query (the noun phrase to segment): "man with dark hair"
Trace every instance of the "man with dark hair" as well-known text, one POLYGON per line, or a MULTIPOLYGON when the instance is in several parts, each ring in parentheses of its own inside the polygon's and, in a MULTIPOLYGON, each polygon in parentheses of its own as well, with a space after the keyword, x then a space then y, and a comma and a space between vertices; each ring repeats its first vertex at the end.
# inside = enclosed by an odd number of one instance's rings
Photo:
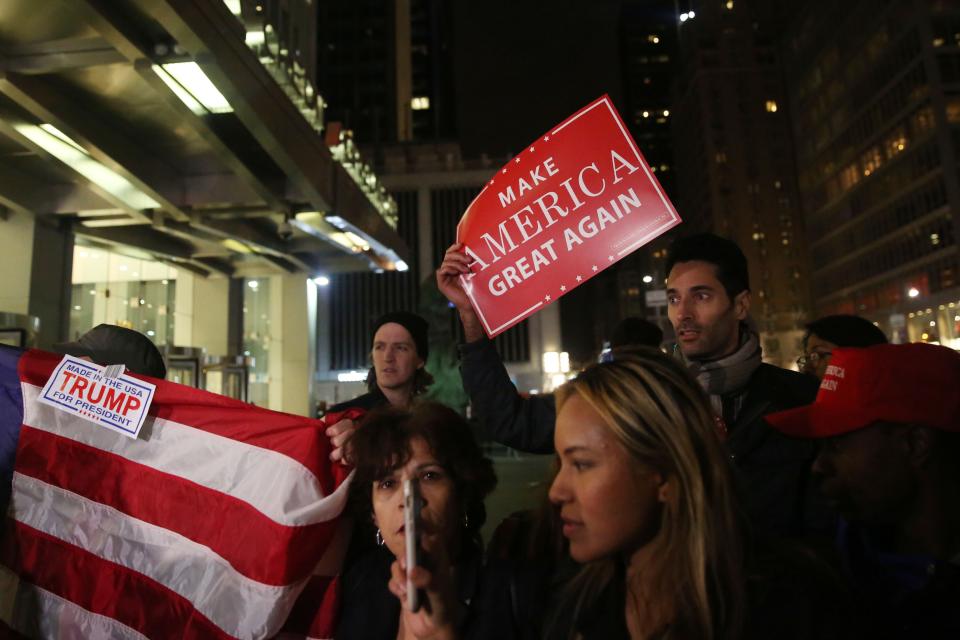
POLYGON ((887 338, 881 330, 865 318, 853 315, 830 315, 815 320, 805 325, 806 332, 803 338, 803 353, 797 360, 799 371, 815 376, 818 380, 823 378, 833 350, 839 347, 865 347, 888 343, 887 338))
POLYGON ((800 535, 827 527, 826 514, 809 485, 809 466, 814 454, 813 445, 787 439, 763 422, 763 416, 769 413, 808 404, 816 396, 816 383, 809 377, 763 363, 759 338, 747 322, 751 300, 746 258, 736 243, 712 234, 702 233, 676 240, 668 250, 667 300, 669 317, 676 334, 675 355, 684 361, 708 395, 743 485, 744 505, 753 524, 766 531, 787 535, 800 535))
POLYGON ((814 477, 829 501, 842 515, 837 542, 844 570, 869 602, 880 631, 874 638, 960 638, 960 511, 957 507, 960 478, 960 354, 945 347, 923 344, 908 344, 835 349, 813 405, 766 416, 769 423, 791 437, 820 440, 821 446, 813 465, 814 477))
MULTIPOLYGON (((372 328, 371 366, 366 379, 369 392, 329 408, 328 414, 340 414, 352 409, 367 411, 387 405, 404 408, 409 406, 414 397, 424 393, 434 379, 424 368, 429 352, 429 327, 427 321, 419 315, 404 311, 395 311, 383 315, 376 320, 372 328)), ((331 454, 333 460, 344 460, 344 446, 356 428, 355 420, 343 419, 327 428, 326 433, 330 437, 334 448, 331 454)))
MULTIPOLYGON (((461 372, 464 388, 470 398, 472 408, 495 441, 523 452, 542 454, 554 453, 553 439, 556 411, 553 394, 540 394, 524 398, 517 391, 492 341, 486 337, 480 321, 459 281, 461 275, 469 272, 469 260, 463 250, 463 245, 458 243, 448 248, 436 274, 438 289, 457 309, 464 332, 464 344, 460 345, 461 372)), ((659 348, 663 332, 655 325, 639 318, 626 318, 614 329, 613 346, 646 346, 659 348)))

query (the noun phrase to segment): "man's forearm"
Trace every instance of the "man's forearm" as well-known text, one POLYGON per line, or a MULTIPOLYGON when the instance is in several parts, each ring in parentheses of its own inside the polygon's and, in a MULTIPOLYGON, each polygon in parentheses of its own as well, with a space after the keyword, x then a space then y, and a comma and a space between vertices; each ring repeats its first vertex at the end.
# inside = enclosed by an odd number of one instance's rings
POLYGON ((474 342, 483 338, 485 334, 478 315, 472 308, 464 309, 458 309, 464 333, 466 343, 474 342))

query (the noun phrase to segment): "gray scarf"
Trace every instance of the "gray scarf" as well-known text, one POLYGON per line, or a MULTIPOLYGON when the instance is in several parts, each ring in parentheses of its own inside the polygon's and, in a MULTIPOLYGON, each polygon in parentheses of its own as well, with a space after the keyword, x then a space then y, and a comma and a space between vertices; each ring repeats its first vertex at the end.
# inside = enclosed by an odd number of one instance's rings
POLYGON ((744 394, 739 392, 744 390, 751 377, 762 362, 762 353, 758 335, 743 324, 740 331, 740 344, 737 350, 731 354, 720 359, 708 361, 690 360, 680 354, 690 371, 708 395, 716 415, 723 417, 723 397, 735 395, 732 414, 734 418, 739 414, 744 394))

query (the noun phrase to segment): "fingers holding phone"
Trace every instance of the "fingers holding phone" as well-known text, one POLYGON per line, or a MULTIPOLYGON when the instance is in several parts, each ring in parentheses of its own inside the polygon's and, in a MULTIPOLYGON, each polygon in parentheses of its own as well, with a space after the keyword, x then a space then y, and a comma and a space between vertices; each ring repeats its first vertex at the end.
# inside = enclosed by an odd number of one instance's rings
POLYGON ((412 611, 404 604, 402 610, 402 624, 406 632, 405 636, 426 640, 456 640, 459 636, 456 625, 465 618, 466 611, 456 599, 449 579, 449 567, 433 570, 420 566, 408 567, 404 558, 399 558, 392 563, 389 589, 401 602, 405 603, 411 590, 419 591, 420 606, 417 611, 412 611))

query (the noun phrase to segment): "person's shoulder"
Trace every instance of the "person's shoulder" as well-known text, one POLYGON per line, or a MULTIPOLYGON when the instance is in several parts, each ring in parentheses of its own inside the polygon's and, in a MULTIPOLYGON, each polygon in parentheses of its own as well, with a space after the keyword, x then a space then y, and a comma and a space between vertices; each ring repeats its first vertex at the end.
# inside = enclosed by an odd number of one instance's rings
POLYGON ((767 363, 761 363, 754 376, 752 384, 764 388, 769 395, 777 397, 783 405, 796 406, 812 403, 816 397, 819 387, 819 381, 812 376, 772 365, 767 363))
POLYGON ((400 606, 399 600, 389 591, 388 584, 393 556, 382 547, 378 547, 358 557, 341 575, 341 598, 336 632, 333 636, 339 640, 392 638, 396 637, 400 606))
POLYGON ((363 553, 343 569, 341 580, 342 589, 344 593, 356 591, 366 592, 373 587, 380 585, 385 586, 389 578, 391 564, 394 558, 384 547, 377 546, 363 553))
POLYGON ((369 411, 385 404, 386 404, 386 399, 381 392, 369 392, 348 400, 337 404, 329 408, 327 414, 340 413, 352 409, 361 409, 369 411))

